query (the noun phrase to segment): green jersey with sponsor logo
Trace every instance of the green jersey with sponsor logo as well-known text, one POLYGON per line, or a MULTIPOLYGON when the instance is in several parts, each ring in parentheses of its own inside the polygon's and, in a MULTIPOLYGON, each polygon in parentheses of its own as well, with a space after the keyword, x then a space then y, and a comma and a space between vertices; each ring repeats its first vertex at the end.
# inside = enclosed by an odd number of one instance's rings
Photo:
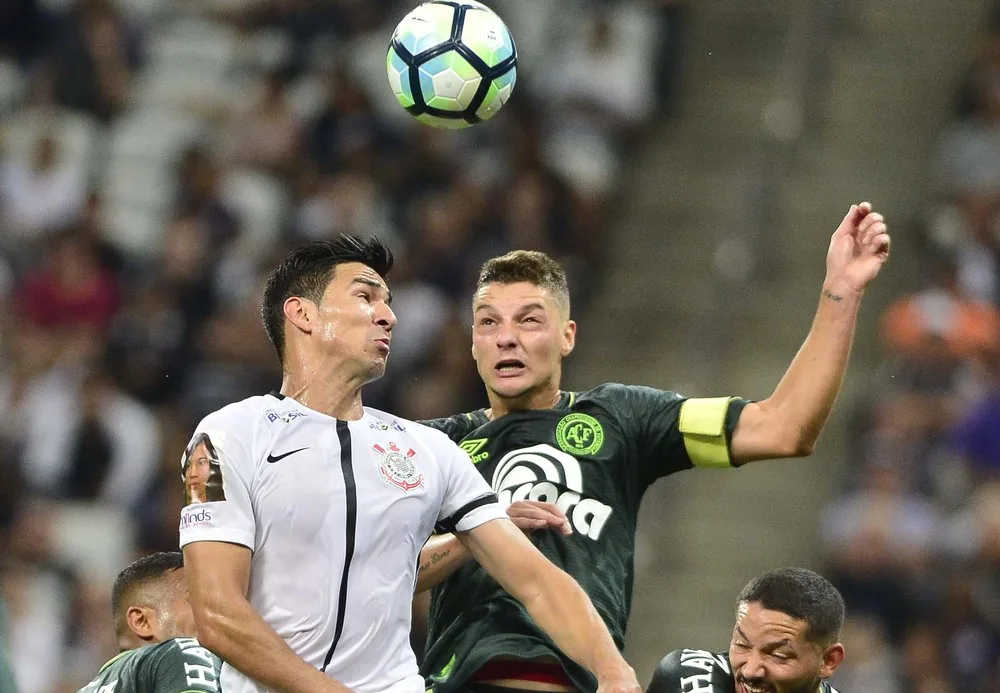
MULTIPOLYGON (((662 659, 647 689, 647 693, 736 693, 736 685, 728 654, 694 649, 681 649, 672 652, 662 659)), ((821 681, 816 693, 839 693, 827 681, 821 681)))
POLYGON ((78 693, 220 693, 219 679, 221 667, 220 659, 200 645, 195 638, 175 638, 160 643, 123 652, 104 665, 95 679, 78 693))
MULTIPOLYGON (((563 392, 553 409, 515 412, 491 421, 484 410, 423 423, 441 429, 460 444, 504 503, 526 499, 552 502, 568 515, 574 532, 570 537, 554 531, 535 532, 530 537, 543 554, 581 583, 621 649, 631 604, 636 521, 643 492, 658 478, 696 465, 729 467, 728 443, 746 400, 734 398, 688 399, 675 393, 646 387, 606 384, 584 393, 563 392)), ((423 672, 439 693, 456 691, 484 664, 491 659, 556 657, 579 690, 596 691, 596 681, 583 669, 562 654, 536 626, 525 610, 474 562, 469 562, 433 591, 423 672)))

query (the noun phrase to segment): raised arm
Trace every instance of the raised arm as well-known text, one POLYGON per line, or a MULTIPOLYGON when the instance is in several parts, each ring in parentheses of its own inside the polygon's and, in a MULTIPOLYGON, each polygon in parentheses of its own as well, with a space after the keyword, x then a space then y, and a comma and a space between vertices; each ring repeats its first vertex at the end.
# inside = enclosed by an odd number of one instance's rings
POLYGON ((831 411, 846 370, 861 299, 866 288, 888 259, 890 240, 882 215, 872 212, 869 202, 853 206, 832 237, 826 260, 827 267, 818 309, 808 336, 772 395, 761 402, 748 404, 743 410, 731 440, 731 456, 734 464, 763 459, 803 456, 811 453, 831 411))
POLYGON ((510 520, 500 519, 485 523, 467 532, 460 532, 457 537, 481 565, 501 586, 522 603, 540 628, 549 635, 560 650, 593 673, 598 680, 600 693, 635 693, 640 690, 634 672, 621 656, 606 626, 587 595, 573 578, 547 560, 510 520))
POLYGON ((271 690, 286 693, 349 693, 349 689, 301 659, 256 612, 246 598, 250 573, 251 551, 246 547, 225 542, 199 541, 183 547, 185 570, 199 642, 227 663, 271 690))

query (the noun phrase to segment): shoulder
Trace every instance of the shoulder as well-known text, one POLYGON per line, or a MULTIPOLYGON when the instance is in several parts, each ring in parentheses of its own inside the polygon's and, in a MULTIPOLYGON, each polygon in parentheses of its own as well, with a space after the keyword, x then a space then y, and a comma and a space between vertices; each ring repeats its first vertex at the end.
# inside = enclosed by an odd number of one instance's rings
POLYGON ((422 424, 440 431, 456 442, 460 440, 477 428, 487 423, 488 419, 483 408, 475 411, 458 414, 452 416, 421 421, 422 424))
POLYGON ((583 408, 596 405, 614 415, 626 415, 630 416, 636 412, 644 412, 650 404, 667 405, 675 404, 679 406, 686 398, 677 392, 638 385, 631 385, 619 383, 604 383, 590 390, 578 393, 573 408, 583 408))
POLYGON ((154 674, 158 679, 166 677, 173 673, 182 674, 188 679, 194 667, 201 668, 202 674, 201 679, 213 680, 215 676, 211 672, 218 672, 221 667, 221 659, 202 646, 195 637, 176 637, 151 646, 144 647, 137 652, 148 668, 147 671, 154 674))
POLYGON ((427 446, 436 452, 453 452, 458 446, 453 442, 446 432, 425 422, 418 422, 406 419, 374 409, 365 407, 365 411, 369 416, 369 426, 374 429, 386 431, 395 431, 427 446))
POLYGON ((648 693, 678 693, 683 690, 691 690, 693 681, 699 682, 697 688, 708 693, 731 693, 732 689, 727 685, 733 680, 727 655, 704 650, 684 648, 672 651, 660 661, 650 684, 648 693))
POLYGON ((274 414, 276 419, 278 414, 277 409, 281 408, 284 400, 278 400, 268 396, 255 396, 236 402, 232 403, 205 416, 197 426, 197 430, 204 430, 209 429, 243 431, 254 428, 262 420, 267 420, 269 413, 274 414))

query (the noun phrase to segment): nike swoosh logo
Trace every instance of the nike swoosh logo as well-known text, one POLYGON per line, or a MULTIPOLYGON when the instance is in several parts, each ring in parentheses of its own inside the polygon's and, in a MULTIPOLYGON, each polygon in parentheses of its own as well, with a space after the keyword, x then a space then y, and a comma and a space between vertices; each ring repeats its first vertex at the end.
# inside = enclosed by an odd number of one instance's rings
POLYGON ((302 451, 310 448, 306 447, 298 449, 276 456, 268 453, 267 460, 270 463, 274 463, 279 461, 289 456, 302 451))

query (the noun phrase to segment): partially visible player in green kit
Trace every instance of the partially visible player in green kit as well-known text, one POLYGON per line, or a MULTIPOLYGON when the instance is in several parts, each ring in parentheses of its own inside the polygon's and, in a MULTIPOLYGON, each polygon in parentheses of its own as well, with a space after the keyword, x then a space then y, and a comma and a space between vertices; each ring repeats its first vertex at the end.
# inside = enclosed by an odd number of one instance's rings
POLYGON ((17 693, 18 690, 15 675, 11 663, 7 643, 7 638, 8 634, 7 630, 6 609, 1 598, 0 598, 0 690, 4 693, 17 693))
POLYGON ((129 565, 119 575, 112 591, 112 607, 120 654, 105 664, 97 676, 78 693, 219 693, 220 659, 199 644, 195 636, 195 624, 184 579, 183 554, 179 552, 161 552, 144 557, 129 565))
MULTIPOLYGON (((690 467, 729 467, 755 460, 810 455, 831 410, 845 372, 862 294, 888 259, 890 240, 882 216, 865 203, 853 205, 832 237, 826 259, 826 276, 810 333, 771 397, 755 403, 737 397, 688 398, 670 391, 611 383, 580 393, 561 389, 561 362, 574 348, 576 325, 570 318, 569 292, 562 267, 541 252, 516 251, 484 263, 473 302, 473 353, 491 408, 424 423, 443 430, 465 449, 503 502, 515 502, 519 513, 535 512, 538 526, 562 529, 534 534, 534 541, 551 561, 572 575, 587 592, 621 649, 630 609, 637 515, 643 493, 656 479, 690 467)), ((511 599, 471 560, 454 537, 444 534, 432 537, 422 552, 415 608, 419 609, 423 591, 437 585, 431 601, 423 672, 436 693, 494 690, 595 691, 596 682, 541 634, 520 605, 511 599)), ((627 339, 642 339, 642 324, 627 339)), ((628 351, 609 352, 609 359, 622 358, 628 351)), ((634 301, 657 300, 649 296, 635 296, 634 301)))

